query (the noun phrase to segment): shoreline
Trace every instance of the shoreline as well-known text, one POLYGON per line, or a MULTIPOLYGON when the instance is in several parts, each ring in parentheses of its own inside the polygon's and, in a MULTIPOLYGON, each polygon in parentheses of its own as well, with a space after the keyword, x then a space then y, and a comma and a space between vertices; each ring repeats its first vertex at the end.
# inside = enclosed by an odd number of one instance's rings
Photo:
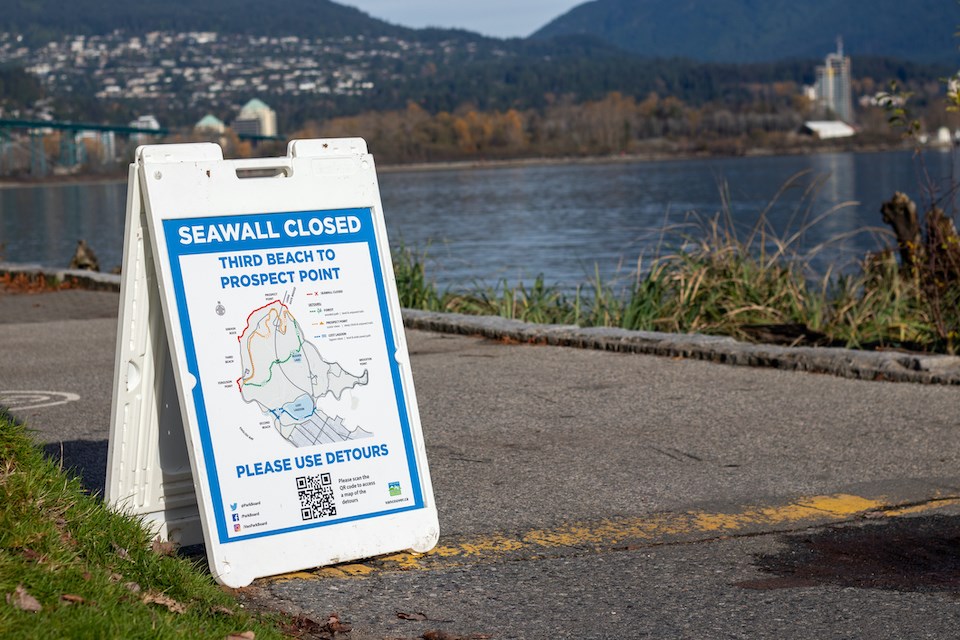
POLYGON ((706 152, 658 152, 606 155, 602 156, 575 156, 541 157, 506 159, 485 159, 378 165, 377 171, 387 173, 503 168, 516 167, 614 164, 621 164, 680 161, 711 159, 729 159, 765 157, 784 157, 844 153, 866 154, 905 151, 911 151, 912 147, 902 144, 894 145, 871 144, 852 147, 841 145, 825 145, 817 148, 799 147, 792 149, 780 149, 758 148, 747 149, 743 154, 725 154, 706 152))
MULTIPOLYGON (((645 163, 728 158, 781 157, 843 153, 880 153, 912 150, 910 146, 902 143, 897 145, 881 144, 847 145, 839 144, 824 144, 813 147, 801 146, 791 149, 773 149, 761 147, 747 149, 741 154, 724 154, 707 152, 677 152, 663 151, 595 156, 545 156, 499 159, 477 159, 378 165, 377 172, 385 173, 452 171, 471 169, 490 169, 522 167, 645 163)), ((126 170, 114 175, 92 174, 53 175, 42 178, 0 178, 0 189, 42 186, 58 187, 75 185, 117 184, 127 182, 126 170)))
MULTIPOLYGON (((540 324, 491 316, 476 316, 405 308, 401 310, 404 328, 444 334, 474 336, 514 344, 545 345, 619 353, 699 360, 730 366, 763 368, 831 375, 841 378, 932 385, 960 386, 960 356, 886 349, 873 351, 839 347, 793 346, 741 341, 729 336, 630 330, 608 327, 579 327, 574 325, 540 324)), ((30 278, 44 278, 71 284, 68 290, 46 290, 43 294, 91 295, 83 292, 101 292, 120 293, 122 278, 118 275, 79 271, 48 269, 35 265, 0 263, 0 275, 24 276, 30 278)), ((0 285, 0 295, 37 295, 41 293, 8 293, 0 285)))
POLYGON ((115 176, 106 176, 102 174, 92 175, 50 176, 42 178, 30 178, 14 179, 0 178, 0 189, 7 189, 37 187, 66 187, 76 185, 84 186, 121 184, 126 182, 126 176, 119 173, 115 176))

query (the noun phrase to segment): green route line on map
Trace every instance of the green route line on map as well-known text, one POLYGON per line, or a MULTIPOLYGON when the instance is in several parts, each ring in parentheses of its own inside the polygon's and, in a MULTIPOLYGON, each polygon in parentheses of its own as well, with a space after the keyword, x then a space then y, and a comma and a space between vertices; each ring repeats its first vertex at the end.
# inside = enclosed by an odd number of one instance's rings
MULTIPOLYGON (((294 327, 298 341, 298 346, 295 350, 291 351, 287 358, 280 360, 275 360, 270 364, 268 369, 269 375, 267 379, 261 383, 255 383, 243 381, 244 386, 262 387, 270 383, 272 379, 274 365, 281 365, 287 362, 297 354, 302 352, 304 341, 298 323, 291 316, 290 320, 294 327)), ((250 351, 248 341, 248 351, 252 360, 252 354, 250 351)), ((255 331, 251 336, 251 340, 254 335, 260 335, 255 331)))

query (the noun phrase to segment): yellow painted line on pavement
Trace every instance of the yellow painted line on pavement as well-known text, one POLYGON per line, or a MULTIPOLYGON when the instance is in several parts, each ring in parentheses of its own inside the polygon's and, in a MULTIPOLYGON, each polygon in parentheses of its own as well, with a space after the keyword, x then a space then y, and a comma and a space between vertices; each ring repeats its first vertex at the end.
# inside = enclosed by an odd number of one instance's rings
POLYGON ((889 517, 894 517, 912 515, 926 512, 934 508, 943 508, 943 507, 960 505, 960 498, 945 497, 935 499, 934 501, 900 507, 894 507, 884 510, 883 515, 889 517))
POLYGON ((835 523, 866 515, 895 516, 915 514, 951 504, 960 504, 960 498, 941 497, 919 504, 899 506, 878 498, 867 498, 846 493, 802 498, 784 505, 747 507, 732 513, 700 511, 657 514, 645 517, 610 519, 589 523, 568 524, 548 529, 536 529, 514 536, 496 533, 439 545, 427 553, 402 552, 359 563, 340 565, 273 577, 271 581, 280 582, 299 579, 362 577, 383 570, 427 570, 508 559, 527 559, 565 549, 594 552, 681 542, 709 540, 719 537, 762 533, 796 527, 835 523))
POLYGON ((765 524, 775 525, 799 522, 814 517, 844 518, 860 513, 878 509, 887 506, 882 501, 844 494, 828 496, 820 496, 804 499, 792 504, 776 507, 748 509, 743 512, 734 514, 710 514, 702 513, 697 515, 693 524, 696 531, 722 533, 742 529, 746 527, 765 524))

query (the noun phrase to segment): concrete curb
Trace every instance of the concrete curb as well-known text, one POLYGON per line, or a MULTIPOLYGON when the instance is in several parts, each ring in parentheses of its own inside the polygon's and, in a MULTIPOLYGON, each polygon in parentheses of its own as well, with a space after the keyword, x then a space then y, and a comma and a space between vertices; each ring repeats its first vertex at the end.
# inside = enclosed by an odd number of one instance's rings
POLYGON ((613 328, 582 328, 574 326, 533 324, 496 317, 485 317, 403 310, 404 325, 409 328, 438 332, 481 336, 492 339, 602 350, 606 351, 697 359, 731 365, 774 368, 785 370, 828 374, 854 379, 948 385, 960 385, 960 356, 914 354, 899 352, 877 352, 825 347, 790 347, 745 343, 728 337, 636 331, 613 328))
MULTIPOLYGON (((681 357, 739 366, 765 367, 785 370, 827 374, 854 379, 946 385, 960 385, 960 356, 930 355, 891 351, 879 352, 827 347, 789 347, 741 342, 729 337, 637 331, 614 328, 584 328, 568 325, 543 325, 499 318, 403 309, 403 321, 406 328, 445 333, 482 336, 490 339, 671 357, 681 357)), ((79 289, 120 291, 120 275, 64 269, 51 269, 36 265, 0 263, 0 274, 39 276, 70 282, 79 289)))

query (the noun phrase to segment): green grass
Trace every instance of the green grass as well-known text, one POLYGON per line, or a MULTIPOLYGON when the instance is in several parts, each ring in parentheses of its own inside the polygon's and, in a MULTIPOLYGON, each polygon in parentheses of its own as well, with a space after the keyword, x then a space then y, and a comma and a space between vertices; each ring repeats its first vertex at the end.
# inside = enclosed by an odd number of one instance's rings
POLYGON ((253 630, 258 640, 283 637, 275 620, 261 620, 244 611, 227 592, 214 583, 204 564, 177 556, 168 545, 155 544, 149 532, 135 519, 112 512, 101 500, 86 493, 78 479, 69 475, 41 453, 22 426, 0 412, 0 616, 0 636, 6 640, 20 638, 153 638, 217 638, 253 630), (29 610, 32 597, 41 608, 38 612, 29 610))

